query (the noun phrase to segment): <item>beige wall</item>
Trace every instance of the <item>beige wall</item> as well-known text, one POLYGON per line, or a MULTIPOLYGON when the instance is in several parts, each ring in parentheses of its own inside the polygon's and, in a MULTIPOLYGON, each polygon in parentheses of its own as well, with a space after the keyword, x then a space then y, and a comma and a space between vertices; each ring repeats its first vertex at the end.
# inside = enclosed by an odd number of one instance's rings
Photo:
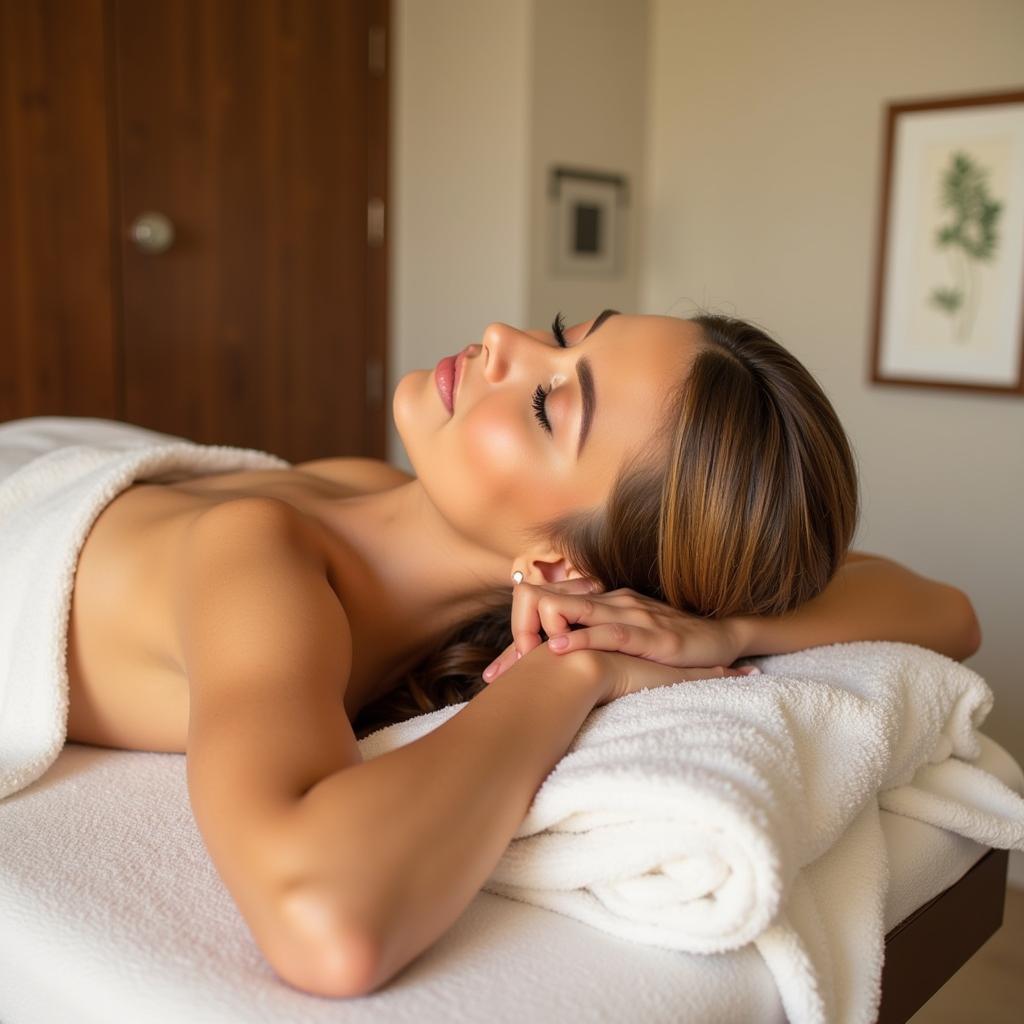
POLYGON ((1024 86, 1024 4, 1019 0, 863 2, 857 4, 726 2, 710 4, 652 0, 648 196, 642 303, 644 311, 689 313, 694 302, 758 321, 796 354, 824 385, 851 437, 860 465, 864 513, 854 546, 893 558, 930 577, 953 583, 969 593, 983 626, 983 647, 967 664, 988 679, 997 699, 984 730, 1024 762, 1024 399, 868 384, 869 333, 884 104, 893 100, 1024 86))
MULTIPOLYGON (((603 306, 687 315, 696 303, 758 321, 796 353, 825 386, 851 436, 860 467, 864 509, 855 547, 889 556, 928 576, 956 584, 969 592, 982 622, 984 646, 968 663, 990 682, 997 704, 984 729, 1024 763, 1024 669, 1019 642, 1024 601, 1024 399, 867 384, 869 333, 884 106, 888 101, 1024 86, 1024 4, 1017 0, 865 0, 861 3, 631 0, 394 0, 395 51, 391 231, 392 277, 392 389, 399 376, 475 341, 490 320, 545 327, 558 307, 575 319, 603 306), (552 281, 544 260, 544 170, 553 161, 622 169, 634 183, 628 275, 618 283, 552 281)), ((399 442, 391 432, 391 461, 409 467, 399 442)), ((1014 870, 1024 884, 1024 857, 1014 870)))
MULTIPOLYGON (((388 214, 391 250, 391 334, 389 396, 404 373, 434 366, 439 358, 479 339, 488 322, 500 320, 524 327, 547 327, 559 309, 571 324, 607 306, 628 310, 637 306, 643 197, 648 40, 646 0, 394 0, 391 201, 388 214), (547 169, 556 163, 624 173, 630 182, 631 200, 626 216, 625 273, 618 279, 553 279, 548 258, 547 169)), ((389 460, 411 469, 394 427, 389 424, 389 460)))
POLYGON ((529 178, 531 208, 528 278, 528 326, 546 329, 559 309, 569 324, 594 315, 604 308, 635 309, 638 301, 640 242, 643 206, 647 67, 647 0, 535 0, 531 38, 531 78, 529 178), (560 278, 552 275, 550 236, 551 211, 547 185, 549 170, 555 164, 623 174, 629 182, 630 201, 626 208, 623 273, 613 278, 560 278))
MULTIPOLYGON (((728 0, 715 4, 614 0, 396 0, 392 207, 392 389, 399 376, 459 349, 493 319, 544 327, 557 307, 581 317, 603 304, 686 315, 696 303, 757 320, 794 351, 820 379, 847 427, 860 464, 864 510, 855 544, 962 587, 973 599, 985 631, 982 650, 968 663, 988 679, 998 698, 986 730, 1024 761, 1024 676, 1016 641, 1024 600, 1024 399, 867 384, 868 342, 884 105, 888 100, 1010 87, 1024 84, 1024 5, 1017 0, 837 4, 728 0), (620 283, 552 280, 545 259, 545 167, 560 161, 623 170, 634 182, 630 272, 620 283)), ((407 466, 399 443, 392 437, 392 459, 407 466)))
MULTIPOLYGON (((432 368, 440 358, 478 340, 485 326, 494 319, 519 324, 525 320, 527 293, 526 254, 529 225, 527 182, 530 0, 395 0, 393 7, 392 160, 388 221, 391 267, 389 396, 401 376, 413 369, 432 368)), ((408 469, 409 463, 392 424, 389 428, 389 460, 408 469)))

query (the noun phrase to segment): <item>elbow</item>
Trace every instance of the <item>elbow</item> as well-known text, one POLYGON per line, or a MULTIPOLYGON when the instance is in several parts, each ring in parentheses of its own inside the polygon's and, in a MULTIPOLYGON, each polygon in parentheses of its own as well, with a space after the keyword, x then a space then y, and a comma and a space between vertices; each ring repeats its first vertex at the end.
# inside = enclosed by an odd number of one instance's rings
POLYGON ((959 635, 961 639, 955 656, 957 660, 963 661, 972 656, 979 650, 982 642, 982 636, 980 624, 973 606, 967 595, 962 591, 957 590, 960 606, 959 620, 960 624, 959 635))
POLYGON ((292 986, 306 993, 329 998, 350 998, 368 995, 381 985, 385 979, 380 977, 375 947, 363 935, 349 935, 329 941, 322 941, 314 949, 303 943, 293 947, 285 961, 272 965, 282 979, 292 986))
POLYGON ((387 979, 380 976, 380 960, 377 943, 366 929, 347 926, 341 922, 330 900, 308 886, 290 891, 281 901, 279 919, 281 924, 272 947, 265 950, 270 964, 283 981, 306 993, 329 998, 350 998, 370 994, 387 979))

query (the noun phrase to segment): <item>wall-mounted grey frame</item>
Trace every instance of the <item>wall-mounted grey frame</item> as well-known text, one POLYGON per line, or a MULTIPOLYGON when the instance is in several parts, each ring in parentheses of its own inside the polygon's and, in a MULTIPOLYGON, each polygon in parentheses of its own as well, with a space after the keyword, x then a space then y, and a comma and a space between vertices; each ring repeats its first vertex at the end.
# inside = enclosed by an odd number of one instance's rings
POLYGON ((613 278, 621 276, 625 269, 626 210, 629 204, 629 184, 625 176, 617 173, 565 166, 553 166, 549 172, 548 187, 549 211, 550 268, 553 276, 583 278, 596 277, 613 278))

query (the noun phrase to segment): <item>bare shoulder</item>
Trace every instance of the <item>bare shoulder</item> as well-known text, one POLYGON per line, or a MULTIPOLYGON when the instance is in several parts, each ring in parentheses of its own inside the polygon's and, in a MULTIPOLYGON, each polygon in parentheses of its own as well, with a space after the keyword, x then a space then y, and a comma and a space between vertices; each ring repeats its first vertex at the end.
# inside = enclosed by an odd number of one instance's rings
POLYGON ((882 556, 861 551, 848 550, 844 559, 844 564, 852 562, 873 560, 871 561, 884 560, 882 556))
MULTIPOLYGON (((221 502, 202 511, 190 525, 182 554, 188 584, 209 604, 218 604, 224 618, 247 618, 254 625, 262 615, 268 632, 260 632, 246 649, 257 652, 257 663, 262 656, 267 634, 291 627, 310 641, 319 630, 309 631, 307 619, 291 621, 290 610, 307 602, 315 591, 319 612, 317 627, 331 626, 331 635, 344 634, 345 612, 327 581, 327 560, 317 533, 309 528, 309 518, 288 501, 267 495, 248 495, 221 502)), ((241 649, 222 648, 236 657, 241 649)))
POLYGON ((191 547, 200 542, 208 546, 204 556, 211 555, 210 546, 219 557, 231 557, 230 552, 237 546, 244 548, 254 543, 270 543, 274 546, 267 552, 292 560, 295 553, 289 549, 298 539, 306 537, 307 533, 302 528, 305 517, 295 505, 283 499, 270 495, 252 494, 228 499, 203 509, 192 521, 187 532, 187 541, 191 547))
POLYGON ((329 583, 322 549, 294 507, 273 497, 249 496, 217 504, 196 518, 183 551, 183 583, 177 609, 180 642, 192 700, 187 753, 191 757, 195 743, 215 732, 223 737, 205 755, 230 761, 233 742, 260 736, 263 747, 260 764, 247 764, 251 784, 293 795, 332 771, 360 760, 343 702, 351 670, 352 638, 346 612, 329 583), (226 733, 235 738, 225 744, 226 733))
POLYGON ((318 545, 307 542, 301 515, 285 502, 259 495, 224 502, 200 514, 190 525, 190 535, 182 547, 182 583, 177 614, 190 695, 186 765, 190 803, 208 852, 265 955, 278 970, 295 960, 294 926, 281 909, 284 894, 303 876, 310 852, 296 839, 295 818, 303 794, 327 776, 360 764, 363 759, 342 702, 351 670, 351 635, 345 610, 330 587, 318 545))
POLYGON ((365 492, 384 490, 415 480, 415 476, 406 472, 384 460, 366 457, 351 456, 326 458, 295 464, 292 468, 365 492))

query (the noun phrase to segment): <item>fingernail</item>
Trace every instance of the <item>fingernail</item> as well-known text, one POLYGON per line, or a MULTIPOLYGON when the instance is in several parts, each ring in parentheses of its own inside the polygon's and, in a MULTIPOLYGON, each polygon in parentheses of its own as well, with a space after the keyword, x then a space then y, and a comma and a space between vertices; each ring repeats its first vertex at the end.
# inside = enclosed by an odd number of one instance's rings
POLYGON ((518 650, 516 652, 516 659, 517 661, 522 658, 522 653, 518 650))
POLYGON ((484 669, 482 675, 484 679, 489 680, 492 678, 495 672, 495 666, 493 663, 484 669))
POLYGON ((569 637, 562 635, 553 637, 549 641, 549 645, 555 649, 563 649, 569 644, 569 637))

